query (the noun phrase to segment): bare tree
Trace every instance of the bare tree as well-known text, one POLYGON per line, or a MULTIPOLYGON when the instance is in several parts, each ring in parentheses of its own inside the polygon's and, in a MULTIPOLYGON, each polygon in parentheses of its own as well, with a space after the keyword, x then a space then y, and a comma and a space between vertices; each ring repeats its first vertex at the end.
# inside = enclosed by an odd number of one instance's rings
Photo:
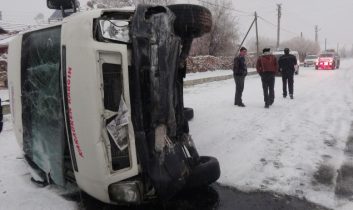
POLYGON ((212 14, 213 25, 210 33, 200 38, 194 40, 193 45, 191 51, 191 55, 203 55, 207 54, 216 56, 227 55, 234 55, 237 48, 237 42, 239 38, 236 19, 234 15, 228 8, 232 8, 232 1, 228 0, 216 0, 211 3, 204 3, 204 6, 209 8, 212 14))
POLYGON ((114 0, 91 0, 87 2, 87 6, 92 9, 95 8, 109 8, 118 7, 135 6, 139 4, 143 4, 162 5, 167 5, 175 3, 175 0, 118 0, 120 1, 114 0))
POLYGON ((338 54, 339 53, 342 58, 344 58, 348 57, 349 51, 348 53, 345 46, 344 46, 339 50, 338 54))
POLYGON ((351 48, 348 52, 348 56, 350 57, 353 57, 353 44, 351 48))
POLYGON ((209 55, 210 41, 210 34, 207 34, 199 38, 194 39, 192 45, 189 55, 191 56, 204 55, 209 55))
POLYGON ((175 2, 175 0, 133 0, 133 3, 136 5, 141 4, 145 4, 160 5, 165 5, 174 4, 175 2))
POLYGON ((43 13, 39 13, 34 17, 34 21, 35 20, 37 24, 41 24, 44 23, 44 17, 43 13))
POLYGON ((130 6, 134 5, 132 0, 118 0, 120 1, 112 0, 91 0, 87 2, 87 7, 92 8, 90 9, 97 8, 113 8, 118 7, 116 8, 130 6))
MULTIPOLYGON (((280 43, 281 48, 288 48, 292 50, 298 51, 300 58, 301 61, 303 61, 306 55, 311 54, 317 54, 320 52, 320 48, 319 44, 314 42, 314 41, 309 40, 302 37, 296 37, 289 40, 280 43)), ((263 37, 259 37, 259 48, 260 50, 266 47, 270 48, 273 50, 277 49, 276 48, 276 41, 273 39, 263 37)), ((254 37, 247 42, 248 50, 249 51, 256 52, 256 41, 254 37)))
MULTIPOLYGON (((265 37, 259 37, 259 49, 261 53, 262 51, 262 49, 265 48, 269 48, 273 50, 277 49, 276 48, 276 40, 274 39, 269 38, 265 37)), ((257 48, 256 43, 256 38, 252 38, 247 41, 246 43, 246 47, 247 45, 248 52, 256 52, 257 48)))

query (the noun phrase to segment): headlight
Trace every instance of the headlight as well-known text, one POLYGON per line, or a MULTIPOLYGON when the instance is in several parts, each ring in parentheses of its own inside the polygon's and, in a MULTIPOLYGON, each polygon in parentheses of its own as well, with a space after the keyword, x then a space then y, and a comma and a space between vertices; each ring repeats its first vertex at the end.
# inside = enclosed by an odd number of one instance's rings
POLYGON ((100 26, 102 35, 104 38, 114 40, 123 42, 128 43, 130 42, 129 29, 129 25, 128 21, 118 20, 100 20, 100 26))
POLYGON ((122 182, 111 184, 108 189, 110 199, 118 203, 131 203, 138 204, 142 202, 142 190, 141 183, 137 181, 133 181, 129 182, 122 182))

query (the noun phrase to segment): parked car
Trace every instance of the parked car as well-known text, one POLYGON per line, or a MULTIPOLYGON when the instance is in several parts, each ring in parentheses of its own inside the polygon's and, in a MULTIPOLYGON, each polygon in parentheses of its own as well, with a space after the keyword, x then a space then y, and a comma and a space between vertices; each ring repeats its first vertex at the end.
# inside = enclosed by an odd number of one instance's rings
POLYGON ((316 61, 317 63, 318 55, 306 55, 306 56, 304 60, 304 67, 315 66, 316 61))
MULTIPOLYGON (((299 53, 296 51, 290 51, 290 54, 294 55, 296 57, 297 61, 297 65, 295 65, 295 74, 299 74, 299 65, 300 67, 299 53)), ((277 62, 281 56, 284 55, 284 50, 276 50, 278 51, 274 51, 273 54, 277 58, 277 62)), ((279 71, 278 70, 278 75, 280 75, 279 71)))
POLYGON ((333 70, 335 69, 339 69, 340 63, 340 58, 338 54, 333 52, 325 52, 320 54, 315 64, 315 68, 316 70, 321 69, 329 69, 333 70))
POLYGON ((220 167, 216 158, 207 156, 199 156, 189 131, 188 119, 193 118, 189 113, 186 117, 183 96, 183 81, 186 71, 186 59, 193 39, 211 31, 211 12, 203 6, 181 4, 166 6, 139 5, 136 10, 118 9, 94 10, 75 14, 54 25, 20 34, 10 43, 8 64, 9 70, 9 86, 11 111, 16 138, 31 169, 33 180, 45 184, 53 183, 65 187, 69 183, 75 183, 81 189, 95 198, 107 203, 118 204, 131 203, 138 204, 156 197, 166 200, 182 190, 200 187, 214 182, 220 177, 220 167))

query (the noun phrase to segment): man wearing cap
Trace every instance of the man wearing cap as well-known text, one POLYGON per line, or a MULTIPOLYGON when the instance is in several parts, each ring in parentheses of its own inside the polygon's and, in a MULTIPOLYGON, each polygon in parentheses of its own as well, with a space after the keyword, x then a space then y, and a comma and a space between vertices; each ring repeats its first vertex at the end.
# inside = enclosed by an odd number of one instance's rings
POLYGON ((244 88, 244 81, 247 74, 247 66, 245 61, 245 57, 247 52, 247 50, 245 47, 241 47, 238 56, 237 56, 234 58, 233 75, 235 82, 236 88, 235 92, 235 96, 234 105, 236 105, 240 107, 245 107, 244 103, 242 101, 242 95, 244 88))
POLYGON ((262 83, 264 96, 265 108, 269 108, 269 106, 273 104, 275 96, 274 90, 275 80, 275 76, 278 67, 276 57, 272 54, 270 52, 270 48, 264 48, 263 51, 263 55, 259 56, 258 61, 257 59, 256 69, 259 74, 260 74, 262 83))
POLYGON ((290 52, 289 48, 285 48, 284 51, 285 54, 280 57, 278 62, 279 64, 279 70, 282 74, 283 90, 283 97, 286 98, 287 94, 287 84, 288 82, 289 95, 292 100, 293 98, 293 85, 294 81, 295 65, 297 65, 297 60, 295 56, 288 53, 290 52))

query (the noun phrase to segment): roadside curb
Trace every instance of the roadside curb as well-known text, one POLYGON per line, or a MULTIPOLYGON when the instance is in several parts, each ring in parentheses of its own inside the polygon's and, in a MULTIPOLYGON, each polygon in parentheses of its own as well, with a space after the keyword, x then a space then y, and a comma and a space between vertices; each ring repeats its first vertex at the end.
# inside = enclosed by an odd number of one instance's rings
MULTIPOLYGON (((203 78, 191 80, 184 81, 184 87, 190 87, 196 85, 202 84, 210 82, 219 81, 230 79, 234 78, 233 77, 233 74, 229 74, 229 75, 216 76, 212 77, 203 78)), ((9 104, 3 104, 3 115, 8 114, 10 113, 10 109, 9 104)), ((250 71, 252 72, 248 72, 248 76, 257 74, 257 72, 255 71, 250 71)))
MULTIPOLYGON (((184 87, 188 87, 200 84, 208 83, 209 82, 220 81, 224 80, 231 79, 233 78, 233 74, 229 74, 229 75, 216 76, 212 77, 203 78, 191 80, 184 81, 184 87)), ((258 73, 256 71, 252 71, 247 73, 249 74, 247 75, 254 75, 258 73)))

